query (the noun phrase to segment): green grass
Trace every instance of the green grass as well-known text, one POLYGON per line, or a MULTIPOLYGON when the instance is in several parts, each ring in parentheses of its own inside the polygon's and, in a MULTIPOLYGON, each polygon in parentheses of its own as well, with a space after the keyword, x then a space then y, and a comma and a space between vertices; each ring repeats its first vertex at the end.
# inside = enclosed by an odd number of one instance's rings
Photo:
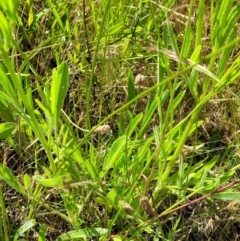
POLYGON ((168 0, 161 4, 154 1, 113 0, 93 1, 54 1, 41 1, 11 1, 0 3, 1 36, 0 49, 0 137, 2 161, 0 165, 0 205, 1 209, 0 240, 115 240, 232 240, 237 237, 238 211, 233 212, 239 205, 238 179, 239 167, 239 97, 240 59, 239 55, 240 37, 239 17, 240 7, 238 1, 186 1, 168 0))

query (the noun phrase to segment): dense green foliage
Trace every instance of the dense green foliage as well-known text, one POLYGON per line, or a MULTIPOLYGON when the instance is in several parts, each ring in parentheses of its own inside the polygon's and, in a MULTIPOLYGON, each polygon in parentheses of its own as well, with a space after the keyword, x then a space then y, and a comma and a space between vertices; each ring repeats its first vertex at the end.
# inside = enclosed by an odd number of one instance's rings
MULTIPOLYGON (((0 229, 0 240, 115 240, 228 240, 235 236, 233 221, 223 229, 221 222, 214 226, 224 230, 224 234, 213 228, 212 217, 221 216, 221 210, 240 198, 238 190, 239 150, 239 97, 240 59, 239 50, 240 44, 239 27, 240 5, 237 0, 207 1, 177 1, 123 0, 86 0, 32 1, 0 0, 0 132, 2 161, 0 165, 0 206, 1 210, 0 229), (19 213, 17 222, 13 222, 16 218, 11 212, 19 213), (12 191, 15 198, 11 198, 12 191)), ((231 215, 231 210, 224 213, 231 215)))

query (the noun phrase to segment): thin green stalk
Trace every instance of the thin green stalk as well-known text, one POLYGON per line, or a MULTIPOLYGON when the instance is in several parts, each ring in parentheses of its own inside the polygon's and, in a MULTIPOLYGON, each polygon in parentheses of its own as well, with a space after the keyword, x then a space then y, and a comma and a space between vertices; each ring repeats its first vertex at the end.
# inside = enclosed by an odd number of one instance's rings
POLYGON ((2 221, 1 225, 0 226, 1 228, 3 225, 3 230, 0 231, 1 232, 0 234, 2 238, 4 236, 4 240, 7 241, 9 241, 8 226, 8 221, 7 214, 4 201, 3 197, 2 188, 2 184, 0 181, 0 203, 2 220, 0 222, 2 221), (4 230, 4 235, 3 235, 2 231, 4 230))
POLYGON ((198 11, 197 24, 196 31, 195 48, 197 48, 200 44, 201 46, 201 41, 203 25, 204 21, 204 12, 205 0, 200 0, 199 3, 198 11))
POLYGON ((93 56, 91 72, 90 80, 89 80, 87 88, 88 88, 86 99, 86 118, 85 125, 86 123, 85 129, 90 129, 90 114, 89 116, 90 110, 90 102, 92 93, 91 89, 92 90, 93 81, 95 76, 95 69, 98 53, 99 51, 100 41, 103 35, 104 26, 109 10, 111 0, 108 0, 106 4, 106 5, 101 25, 99 34, 98 35, 96 46, 94 50, 94 56, 93 56))
POLYGON ((42 184, 37 184, 33 194, 33 197, 31 198, 31 202, 28 214, 28 220, 31 220, 33 217, 34 213, 36 210, 37 206, 41 199, 43 195, 44 191, 46 188, 41 185, 42 184))

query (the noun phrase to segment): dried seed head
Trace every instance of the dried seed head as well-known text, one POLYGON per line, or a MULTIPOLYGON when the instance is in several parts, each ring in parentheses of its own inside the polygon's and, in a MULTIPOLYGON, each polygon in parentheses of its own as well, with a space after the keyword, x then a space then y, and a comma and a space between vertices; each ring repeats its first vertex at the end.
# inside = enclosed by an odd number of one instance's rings
POLYGON ((140 203, 146 214, 149 220, 150 219, 151 219, 155 217, 154 213, 150 204, 147 198, 148 197, 143 197, 140 199, 140 203))
POLYGON ((119 204, 128 214, 133 214, 134 212, 134 210, 129 204, 122 200, 121 201, 120 199, 119 204))
POLYGON ((138 74, 135 78, 135 82, 134 82, 136 86, 145 86, 147 84, 146 81, 146 77, 144 75, 138 74))
POLYGON ((94 133, 107 134, 109 134, 111 131, 111 127, 109 125, 105 124, 104 125, 97 127, 94 131, 94 133))

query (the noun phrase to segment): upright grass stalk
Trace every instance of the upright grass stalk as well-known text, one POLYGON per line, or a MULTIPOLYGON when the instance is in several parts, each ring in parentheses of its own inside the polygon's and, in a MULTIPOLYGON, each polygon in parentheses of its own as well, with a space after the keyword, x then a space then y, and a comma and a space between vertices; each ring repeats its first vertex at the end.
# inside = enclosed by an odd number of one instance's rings
POLYGON ((201 46, 202 30, 203 30, 204 16, 205 0, 200 0, 199 3, 198 10, 197 23, 196 30, 195 47, 196 49, 200 44, 201 46))
POLYGON ((86 114, 85 127, 86 129, 90 129, 90 104, 91 100, 92 88, 93 83, 95 74, 95 69, 99 52, 99 48, 101 39, 103 36, 103 32, 106 20, 109 13, 111 0, 107 0, 106 5, 102 19, 100 29, 98 34, 97 32, 97 40, 96 45, 94 49, 94 53, 91 65, 91 73, 89 81, 87 81, 86 86, 87 90, 86 103, 86 114))
POLYGON ((3 237, 5 241, 9 241, 10 240, 9 237, 9 230, 8 232, 9 223, 8 221, 6 209, 3 197, 2 187, 2 183, 0 181, 0 205, 1 213, 0 230, 1 228, 0 232, 0 236, 3 240, 3 237))

